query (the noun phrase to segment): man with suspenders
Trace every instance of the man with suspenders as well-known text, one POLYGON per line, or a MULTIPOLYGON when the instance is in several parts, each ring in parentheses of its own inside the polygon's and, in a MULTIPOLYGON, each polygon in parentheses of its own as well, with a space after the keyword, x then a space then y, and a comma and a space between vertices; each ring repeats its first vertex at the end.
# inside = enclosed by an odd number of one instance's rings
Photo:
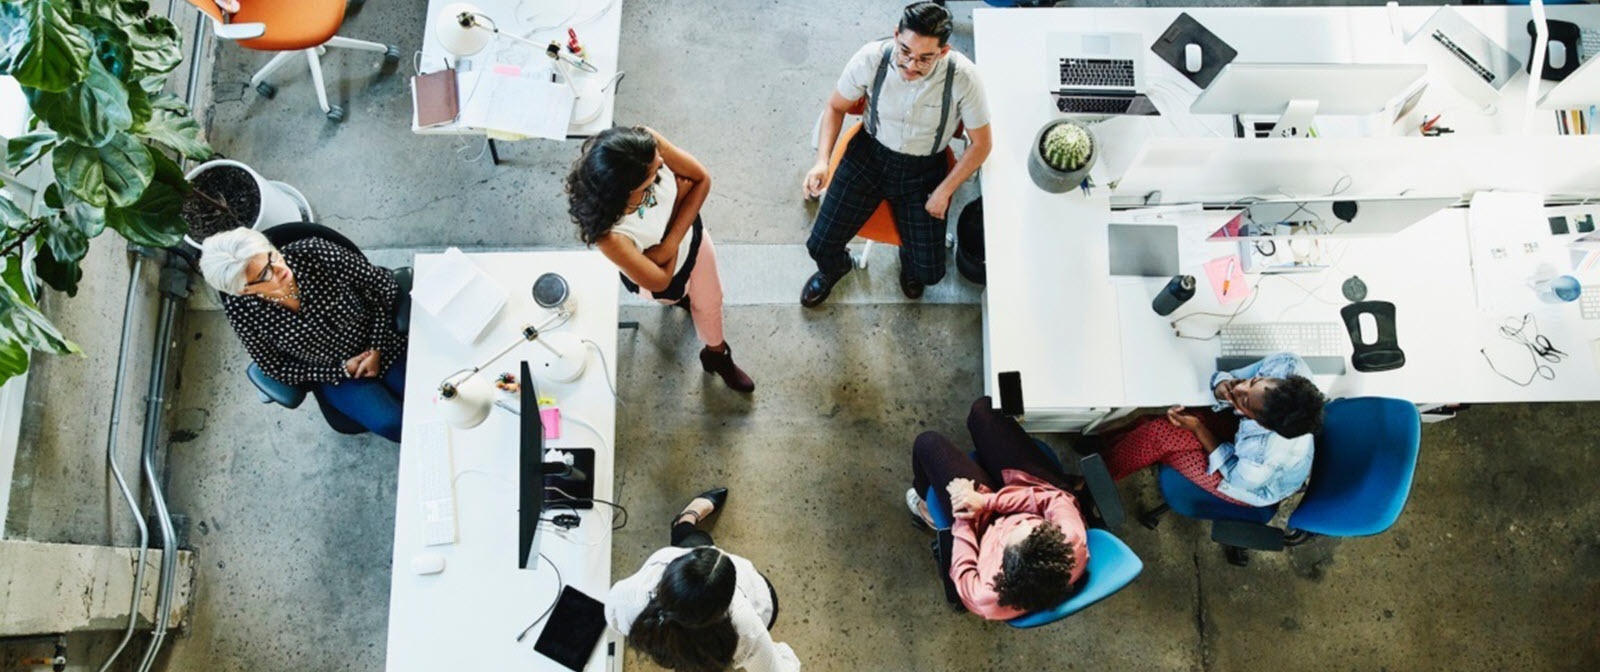
POLYGON ((945 219, 954 190, 980 167, 992 148, 988 110, 974 63, 947 44, 953 27, 949 11, 935 2, 916 2, 906 7, 892 38, 864 45, 849 61, 823 112, 815 165, 807 172, 803 189, 810 198, 825 194, 807 246, 819 270, 806 281, 801 297, 802 306, 815 307, 827 298, 834 284, 852 268, 846 247, 881 201, 888 200, 902 240, 900 282, 907 298, 919 299, 925 286, 939 282, 945 274, 945 219), (829 185, 826 171, 846 113, 865 94, 867 98, 863 131, 850 142, 829 185), (959 125, 964 125, 971 145, 953 168, 947 169, 944 151, 959 125))

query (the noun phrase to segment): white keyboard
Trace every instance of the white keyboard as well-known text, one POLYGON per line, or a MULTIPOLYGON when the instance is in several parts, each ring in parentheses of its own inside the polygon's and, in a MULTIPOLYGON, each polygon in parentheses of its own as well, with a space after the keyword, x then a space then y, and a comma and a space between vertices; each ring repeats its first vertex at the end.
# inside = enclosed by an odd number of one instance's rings
POLYGON ((1580 58, 1580 62, 1600 55, 1600 30, 1588 29, 1581 30, 1581 36, 1579 46, 1580 58))
POLYGON ((448 428, 442 421, 430 421, 421 426, 420 459, 421 490, 419 500, 421 506, 424 544, 428 546, 451 544, 456 542, 456 523, 451 456, 448 428))
POLYGON ((1590 285, 1581 287, 1581 292, 1579 299, 1580 311, 1583 319, 1600 319, 1600 285, 1590 285))
POLYGON ((1350 351, 1349 337, 1343 324, 1331 322, 1275 322, 1271 323, 1236 324, 1223 327, 1220 332, 1221 352, 1222 357, 1239 356, 1263 356, 1279 352, 1290 352, 1306 357, 1329 356, 1343 356, 1350 351))

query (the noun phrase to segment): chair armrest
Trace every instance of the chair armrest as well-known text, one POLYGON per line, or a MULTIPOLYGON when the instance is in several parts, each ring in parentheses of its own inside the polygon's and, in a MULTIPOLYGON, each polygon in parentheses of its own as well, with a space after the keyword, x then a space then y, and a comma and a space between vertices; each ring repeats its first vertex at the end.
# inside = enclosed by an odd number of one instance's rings
POLYGON ((1231 520, 1214 520, 1212 524, 1211 540, 1227 546, 1268 551, 1282 551, 1284 547, 1284 533, 1282 529, 1259 523, 1231 520))
POLYGON ((236 41, 261 37, 266 31, 265 23, 236 23, 226 24, 213 20, 213 26, 214 32, 218 37, 236 41))
POLYGON ((398 333, 405 334, 409 332, 409 321, 412 303, 411 292, 413 285, 413 269, 408 266, 389 270, 400 290, 399 298, 395 306, 395 328, 398 333))
POLYGON ((266 374, 256 363, 252 362, 247 368, 247 376, 256 387, 263 403, 276 403, 291 409, 297 408, 305 399, 306 392, 300 388, 280 382, 266 374))
POLYGON ((1117 529, 1126 519, 1126 512, 1120 497, 1120 493, 1100 454, 1092 454, 1081 458, 1078 462, 1079 473, 1084 479, 1091 498, 1103 525, 1108 529, 1117 529))

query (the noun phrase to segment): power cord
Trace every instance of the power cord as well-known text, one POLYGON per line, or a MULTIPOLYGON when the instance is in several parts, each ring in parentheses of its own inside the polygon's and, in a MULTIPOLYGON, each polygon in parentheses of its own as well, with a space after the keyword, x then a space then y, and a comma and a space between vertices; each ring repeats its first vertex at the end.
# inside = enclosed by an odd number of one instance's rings
POLYGON ((1252 294, 1248 299, 1230 314, 1203 312, 1188 313, 1171 321, 1175 336, 1182 339, 1204 341, 1219 337, 1222 330, 1233 322, 1236 317, 1250 309, 1254 304, 1261 293, 1262 282, 1258 281, 1252 288, 1252 294), (1216 331, 1206 337, 1200 337, 1184 335, 1178 328, 1178 324, 1183 321, 1195 316, 1206 316, 1224 318, 1224 322, 1218 326, 1216 331))
POLYGON ((1560 363, 1569 355, 1552 344, 1548 338, 1539 332, 1536 319, 1532 313, 1526 313, 1520 319, 1513 317, 1507 318, 1498 329, 1502 337, 1523 347, 1527 352, 1533 365, 1533 370, 1525 381, 1512 378, 1499 370, 1484 348, 1480 348, 1480 353, 1493 371, 1502 378, 1520 387, 1527 387, 1540 378, 1553 381, 1556 376, 1553 367, 1540 361, 1556 364, 1560 363), (1531 327, 1532 337, 1527 333, 1531 327))
POLYGON ((614 399, 620 404, 624 403, 610 377, 610 366, 602 348, 597 342, 589 339, 584 339, 583 342, 594 349, 602 361, 602 376, 605 380, 614 399))

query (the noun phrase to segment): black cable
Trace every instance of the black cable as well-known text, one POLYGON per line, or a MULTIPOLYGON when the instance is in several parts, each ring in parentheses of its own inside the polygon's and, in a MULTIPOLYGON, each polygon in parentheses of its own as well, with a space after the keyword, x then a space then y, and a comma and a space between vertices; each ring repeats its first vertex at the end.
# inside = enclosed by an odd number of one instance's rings
MULTIPOLYGON (((577 502, 586 502, 604 504, 611 507, 620 514, 620 523, 614 522, 618 516, 614 516, 613 531, 623 529, 630 518, 627 509, 623 506, 614 502, 593 498, 568 498, 561 500, 552 500, 544 502, 546 507, 564 507, 576 514, 580 511, 572 503, 577 502)), ((551 490, 551 485, 546 487, 551 490)))
POLYGON ((1554 380, 1556 375, 1553 367, 1540 362, 1541 359, 1551 363, 1560 363, 1569 355, 1554 346, 1547 337, 1540 333, 1536 319, 1532 313, 1525 313, 1514 328, 1509 322, 1517 318, 1508 318, 1506 323, 1498 327, 1502 337, 1523 347, 1529 354, 1533 369, 1526 381, 1520 381, 1509 376, 1499 370, 1484 348, 1480 348, 1480 353, 1493 372, 1508 381, 1521 387, 1529 387, 1536 379, 1554 380), (1526 334, 1531 326, 1533 334, 1531 338, 1526 334))

